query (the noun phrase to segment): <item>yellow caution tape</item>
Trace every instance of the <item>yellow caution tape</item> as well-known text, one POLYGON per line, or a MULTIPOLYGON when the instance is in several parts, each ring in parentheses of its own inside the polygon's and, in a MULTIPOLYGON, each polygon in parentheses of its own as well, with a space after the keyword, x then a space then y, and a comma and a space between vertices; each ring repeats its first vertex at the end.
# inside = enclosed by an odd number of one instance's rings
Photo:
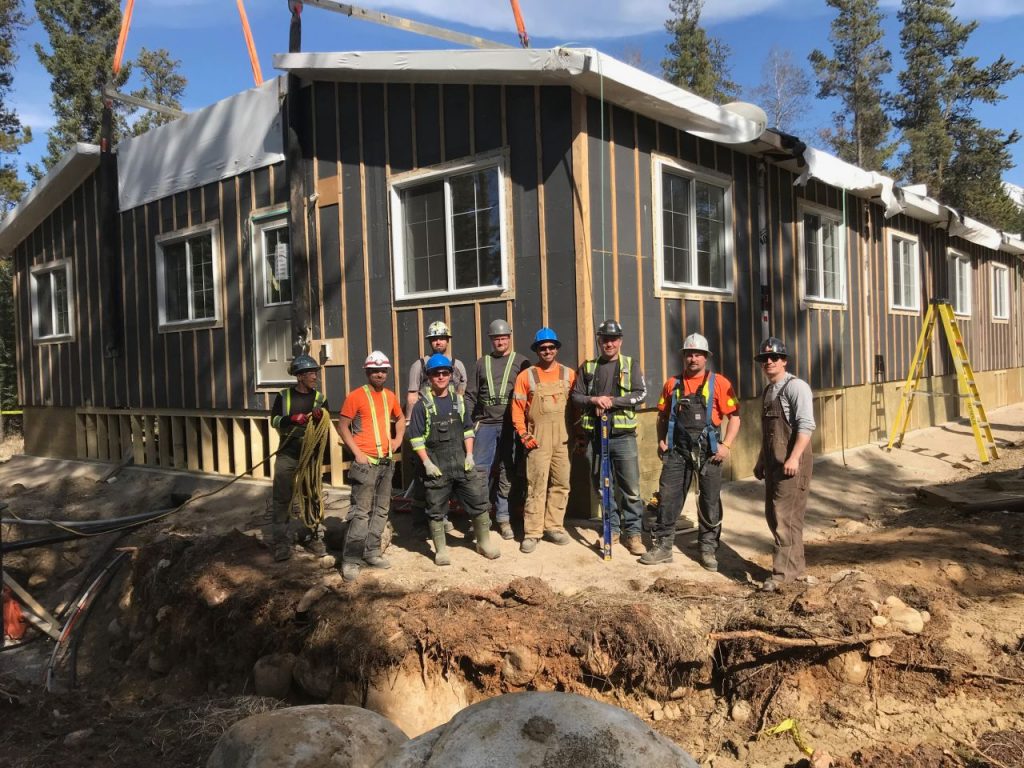
POLYGON ((808 756, 812 756, 814 752, 813 748, 806 742, 799 728, 798 722, 792 718, 787 718, 775 726, 764 730, 758 735, 769 735, 771 736, 789 733, 795 744, 799 750, 808 756))

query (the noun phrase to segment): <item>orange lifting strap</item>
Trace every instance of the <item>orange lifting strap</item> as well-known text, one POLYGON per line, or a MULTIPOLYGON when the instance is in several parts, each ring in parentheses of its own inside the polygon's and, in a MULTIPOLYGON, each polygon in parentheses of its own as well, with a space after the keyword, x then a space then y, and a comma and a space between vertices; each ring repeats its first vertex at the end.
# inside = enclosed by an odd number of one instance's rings
POLYGON ((244 36, 248 52, 253 73, 254 81, 257 86, 261 85, 263 81, 261 70, 251 30, 244 7, 243 0, 237 0, 237 5, 243 29, 244 36))
POLYGON ((518 0, 510 0, 521 45, 524 48, 529 48, 530 44, 524 21, 520 9, 518 0))
POLYGON ((124 52, 126 44, 134 6, 134 0, 126 0, 125 8, 122 17, 121 25, 113 61, 112 70, 114 75, 117 75, 120 71, 124 52))

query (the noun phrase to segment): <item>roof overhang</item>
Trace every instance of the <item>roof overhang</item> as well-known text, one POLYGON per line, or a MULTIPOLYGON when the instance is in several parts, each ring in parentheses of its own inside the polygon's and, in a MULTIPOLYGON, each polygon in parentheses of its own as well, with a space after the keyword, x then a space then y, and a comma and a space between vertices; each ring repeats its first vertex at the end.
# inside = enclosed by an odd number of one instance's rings
POLYGON ((308 80, 350 82, 381 82, 479 84, 566 85, 590 96, 604 99, 658 121, 706 139, 729 144, 738 144, 754 141, 764 132, 764 123, 743 116, 593 49, 559 47, 550 49, 506 49, 376 52, 302 53, 276 54, 273 59, 275 67, 308 80))
POLYGON ((86 143, 76 143, 61 159, 9 213, 0 222, 0 253, 9 254, 40 224, 81 184, 88 178, 99 165, 100 157, 100 146, 86 143))

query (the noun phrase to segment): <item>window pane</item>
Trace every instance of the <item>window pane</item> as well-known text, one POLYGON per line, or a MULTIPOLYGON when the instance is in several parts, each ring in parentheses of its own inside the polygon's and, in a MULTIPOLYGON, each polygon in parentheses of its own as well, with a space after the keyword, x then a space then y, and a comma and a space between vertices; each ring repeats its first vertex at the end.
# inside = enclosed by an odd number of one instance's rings
POLYGON ((165 298, 166 318, 167 322, 175 322, 189 319, 188 310, 189 303, 188 290, 188 272, 186 248, 186 243, 183 241, 163 246, 165 277, 165 298))
POLYGON ((452 237, 453 241, 456 289, 498 286, 502 285, 499 195, 499 175, 496 167, 452 177, 449 181, 452 200, 452 237))
POLYGON ((804 214, 805 260, 805 285, 806 295, 810 297, 821 297, 821 280, 819 260, 819 247, 820 243, 819 230, 820 220, 818 216, 811 214, 804 214))
POLYGON ((725 243, 725 218, 724 189, 698 181, 694 183, 695 191, 695 213, 697 228, 697 284, 702 287, 723 289, 727 287, 725 243))
POLYGON ((55 313, 55 335, 65 335, 70 332, 69 319, 68 294, 67 271, 62 268, 51 273, 53 280, 53 297, 55 313))
POLYGON ((825 299, 838 300, 842 299, 840 275, 841 265, 838 238, 838 225, 834 222, 823 218, 821 228, 822 277, 823 287, 822 295, 825 299))
POLYGON ((37 275, 34 279, 36 283, 36 291, 38 326, 37 334, 40 338, 54 335, 53 316, 53 289, 50 272, 37 275))
POLYGON ((263 230, 264 266, 264 292, 266 304, 289 303, 292 299, 291 284, 291 255, 289 245, 289 233, 287 225, 263 230))
POLYGON ((688 284, 692 284, 690 249, 689 180, 667 173, 663 173, 663 244, 664 278, 666 282, 688 284))
POLYGON ((444 209, 444 184, 442 179, 403 190, 401 195, 405 227, 405 257, 406 291, 410 293, 447 290, 448 286, 447 278, 444 209))
POLYGON ((215 308, 215 296, 213 274, 212 234, 206 233, 188 240, 188 245, 191 259, 193 319, 212 319, 216 317, 215 308))

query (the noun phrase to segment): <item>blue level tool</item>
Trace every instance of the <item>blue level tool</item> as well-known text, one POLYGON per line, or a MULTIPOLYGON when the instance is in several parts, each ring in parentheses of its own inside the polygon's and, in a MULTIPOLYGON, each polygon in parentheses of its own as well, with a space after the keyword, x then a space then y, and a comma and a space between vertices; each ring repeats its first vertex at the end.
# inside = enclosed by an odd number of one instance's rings
POLYGON ((609 452, 610 422, 609 416, 606 412, 601 415, 600 438, 600 452, 601 456, 600 473, 602 513, 603 521, 603 559, 609 562, 612 558, 612 537, 611 518, 613 501, 611 462, 609 452))

